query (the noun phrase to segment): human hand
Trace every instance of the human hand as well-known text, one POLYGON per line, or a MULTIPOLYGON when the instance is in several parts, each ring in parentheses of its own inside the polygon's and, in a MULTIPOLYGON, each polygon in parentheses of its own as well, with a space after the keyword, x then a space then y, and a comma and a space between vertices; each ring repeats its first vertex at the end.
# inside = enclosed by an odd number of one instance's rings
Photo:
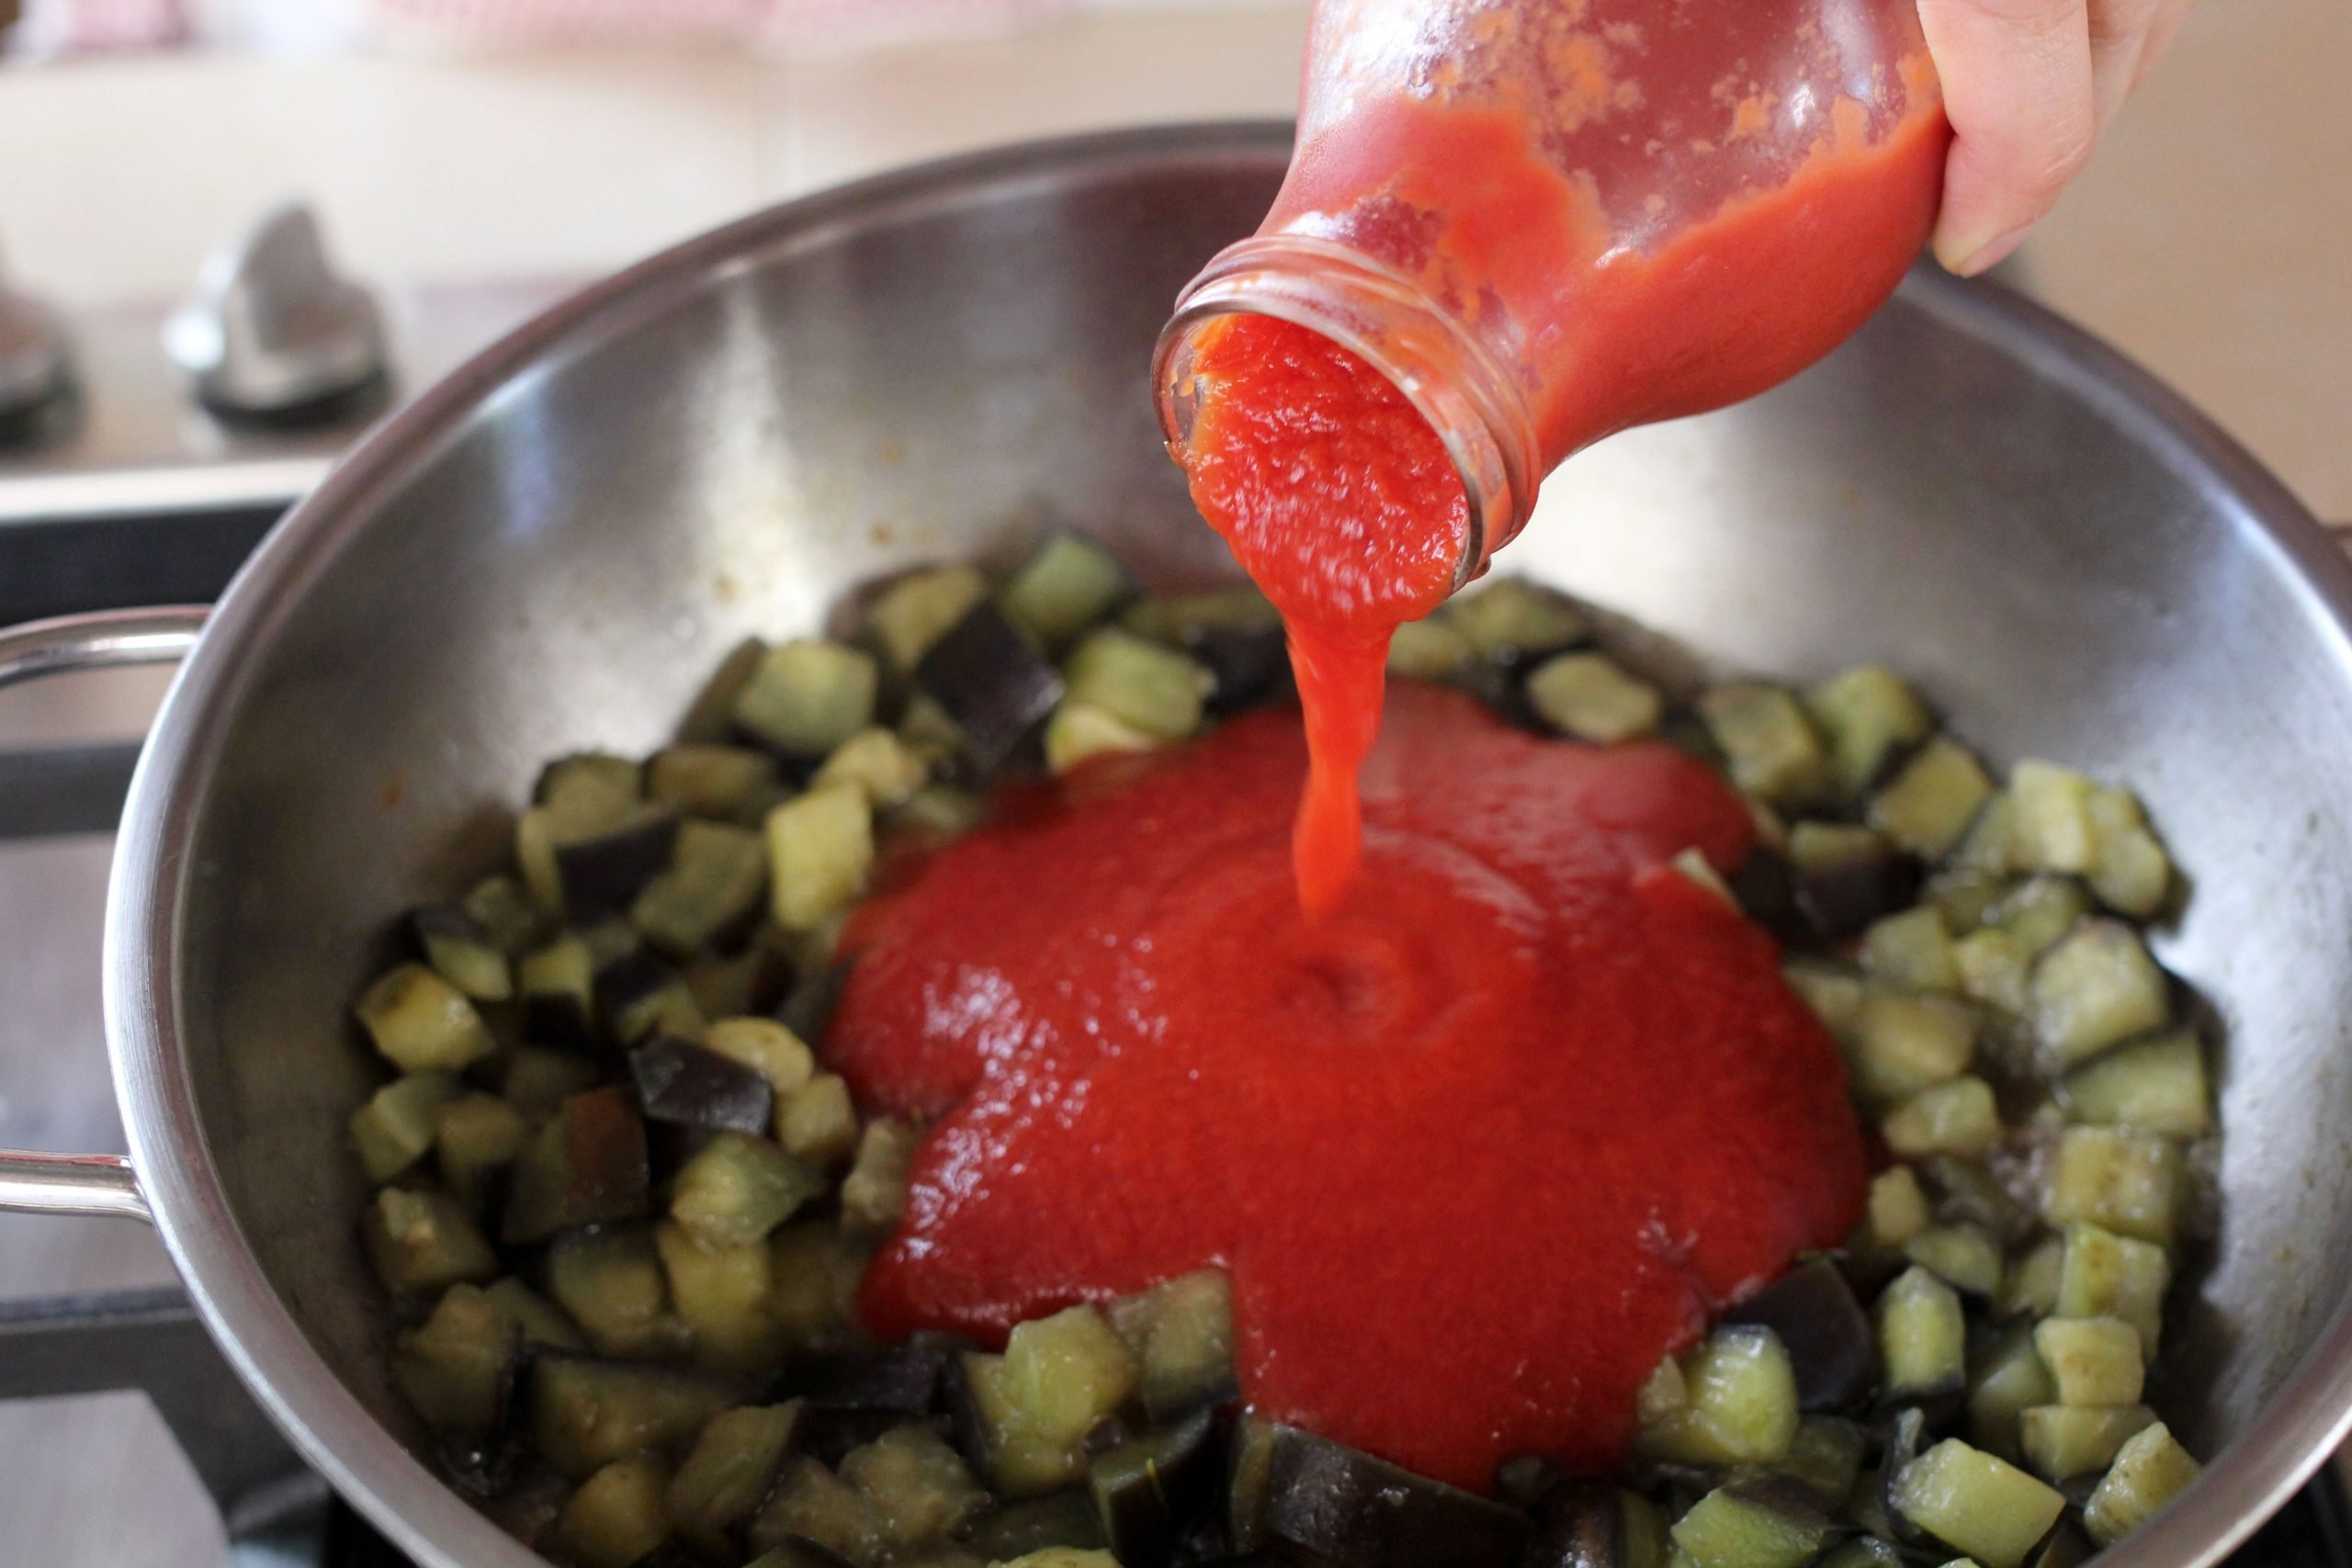
POLYGON ((2096 140, 2183 19, 2193 0, 1919 0, 1919 14, 1956 137, 1948 158, 1942 207, 1933 239, 1935 254, 1947 267, 1964 276, 1981 273, 2010 254, 2086 162, 2096 140))

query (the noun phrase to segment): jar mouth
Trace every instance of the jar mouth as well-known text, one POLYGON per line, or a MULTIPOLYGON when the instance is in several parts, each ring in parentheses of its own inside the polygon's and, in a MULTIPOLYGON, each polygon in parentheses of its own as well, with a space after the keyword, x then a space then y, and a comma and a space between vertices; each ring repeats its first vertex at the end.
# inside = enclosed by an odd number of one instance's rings
POLYGON ((1517 535, 1532 511, 1538 472, 1532 419, 1515 383, 1463 324, 1408 278, 1347 247, 1315 239, 1275 234, 1245 239, 1219 253, 1182 292, 1155 346, 1152 376, 1161 431, 1173 450, 1188 445, 1197 407, 1191 367, 1199 331, 1217 318, 1249 313, 1283 320, 1330 339, 1389 380, 1438 434, 1455 468, 1467 499, 1467 530, 1452 586, 1457 590, 1485 571, 1495 551, 1517 535))

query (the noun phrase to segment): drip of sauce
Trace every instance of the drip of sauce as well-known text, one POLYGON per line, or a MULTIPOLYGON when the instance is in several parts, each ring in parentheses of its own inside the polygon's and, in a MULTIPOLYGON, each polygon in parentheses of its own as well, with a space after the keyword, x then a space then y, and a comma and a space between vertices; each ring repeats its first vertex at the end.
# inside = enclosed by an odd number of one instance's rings
POLYGON ((828 1057, 865 1104, 928 1119, 903 1223, 865 1274, 861 1311, 877 1335, 951 1328, 995 1343, 1019 1320, 1218 1264, 1234 1280, 1238 1376, 1251 1407, 1482 1493, 1500 1459, 1532 1452, 1588 1472, 1616 1463, 1632 1434, 1635 1389, 1657 1361, 1802 1250, 1836 1245, 1860 1215, 1865 1159, 1836 1048, 1781 980, 1770 938, 1668 864, 1687 846, 1727 872, 1747 854, 1753 829, 1738 796, 1702 766, 1659 744, 1593 750, 1517 732, 1459 693, 1401 682, 1363 774, 1363 876, 1317 921, 1298 913, 1287 848, 1305 745, 1295 711, 1259 711, 1168 754, 1094 760, 1058 782, 1007 790, 981 829, 898 872, 844 934, 854 968, 828 1035, 828 1057))

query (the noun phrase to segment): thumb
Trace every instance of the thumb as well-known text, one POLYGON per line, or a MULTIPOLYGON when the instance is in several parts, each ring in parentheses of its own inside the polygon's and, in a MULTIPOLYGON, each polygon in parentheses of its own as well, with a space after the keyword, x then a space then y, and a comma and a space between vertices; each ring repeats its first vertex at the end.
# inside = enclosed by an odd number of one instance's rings
POLYGON ((1919 0, 1919 15, 1956 138, 1948 159, 1942 206, 1934 237, 1934 251, 1946 267, 1967 276, 1983 271, 2008 254, 2086 162, 2096 131, 2088 16, 2085 0, 1919 0))

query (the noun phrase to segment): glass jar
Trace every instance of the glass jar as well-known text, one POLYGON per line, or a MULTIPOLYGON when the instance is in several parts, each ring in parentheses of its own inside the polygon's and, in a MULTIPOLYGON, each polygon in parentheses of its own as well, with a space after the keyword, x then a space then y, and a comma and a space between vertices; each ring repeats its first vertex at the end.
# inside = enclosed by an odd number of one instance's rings
POLYGON ((1713 409, 1772 386, 1834 347, 1890 294, 1932 227, 1949 134, 1913 0, 1318 0, 1312 22, 1298 140, 1285 182, 1259 232, 1220 253, 1185 289, 1159 344, 1153 374, 1166 435, 1180 453, 1193 428, 1193 340, 1209 320, 1239 312, 1280 317, 1331 338, 1393 381, 1442 439, 1468 493, 1470 522, 1457 586, 1524 525, 1542 476, 1571 453, 1618 428, 1713 409))

